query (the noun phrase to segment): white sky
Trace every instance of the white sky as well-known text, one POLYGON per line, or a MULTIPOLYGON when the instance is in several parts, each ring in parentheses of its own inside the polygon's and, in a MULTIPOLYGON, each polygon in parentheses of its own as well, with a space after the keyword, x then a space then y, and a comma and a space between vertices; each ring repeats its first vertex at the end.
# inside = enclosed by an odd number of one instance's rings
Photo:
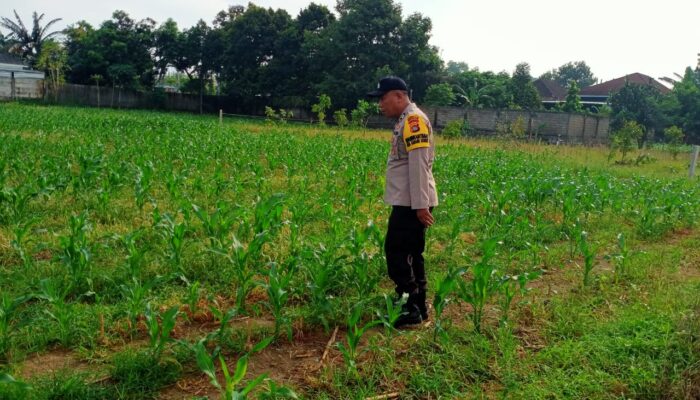
MULTIPOLYGON (((638 71, 656 78, 683 72, 686 66, 695 66, 700 48, 700 26, 697 21, 700 10, 700 0, 591 0, 583 1, 561 0, 434 0, 430 1, 404 0, 400 2, 405 16, 416 11, 431 18, 433 25, 432 45, 439 46, 443 60, 463 61, 483 71, 513 71, 517 63, 524 61, 530 63, 532 75, 536 76, 570 61, 584 60, 599 79, 608 80, 638 71)), ((30 23, 32 10, 46 13, 45 20, 61 17, 60 29, 83 18, 95 26, 109 18, 115 9, 123 9, 135 20, 150 17, 160 23, 172 16, 181 28, 190 26, 200 19, 210 23, 217 12, 233 4, 247 4, 247 0, 122 0, 116 1, 60 0, 3 0, 0 16, 11 16, 15 8, 25 23, 30 23)), ((285 9, 295 17, 311 0, 256 0, 255 5, 285 9)), ((335 0, 314 0, 334 10, 335 0)))

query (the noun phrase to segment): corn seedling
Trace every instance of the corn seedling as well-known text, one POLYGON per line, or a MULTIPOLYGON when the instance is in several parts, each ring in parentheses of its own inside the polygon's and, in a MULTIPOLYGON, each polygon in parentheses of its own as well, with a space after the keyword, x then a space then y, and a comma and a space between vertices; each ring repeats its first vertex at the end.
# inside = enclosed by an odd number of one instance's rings
POLYGON ((72 305, 66 301, 67 291, 61 288, 58 282, 48 279, 44 279, 40 281, 40 291, 35 297, 45 300, 51 305, 51 309, 45 309, 44 312, 58 324, 58 338, 61 344, 65 346, 69 346, 73 340, 75 331, 73 324, 74 313, 72 305))
POLYGON ((246 399, 249 393, 263 382, 267 375, 265 374, 258 376, 241 389, 239 386, 246 374, 247 370, 249 354, 258 352, 268 346, 273 338, 268 338, 259 343, 247 354, 238 359, 233 375, 231 375, 222 354, 218 354, 218 358, 221 370, 223 374, 223 383, 218 379, 214 362, 215 357, 209 354, 202 340, 195 345, 195 353, 197 365, 204 374, 210 379, 210 383, 220 391, 221 397, 227 400, 241 400, 246 399))
POLYGON ((155 360, 159 360, 167 344, 173 341, 171 334, 175 326, 177 317, 179 310, 177 306, 172 307, 162 314, 152 311, 150 303, 146 305, 146 309, 144 314, 148 331, 151 357, 155 360))
POLYGON ((347 321, 348 330, 346 338, 347 345, 341 342, 338 342, 337 346, 343 356, 344 361, 349 372, 350 372, 357 376, 357 358, 363 352, 358 349, 361 338, 369 329, 382 323, 381 321, 374 320, 369 322, 362 326, 360 326, 360 321, 364 308, 364 303, 360 302, 353 307, 348 316, 347 321))
POLYGON ((141 165, 136 165, 136 175, 134 188, 136 203, 139 210, 142 210, 146 200, 148 200, 152 184, 152 179, 154 171, 154 167, 152 161, 147 161, 141 165))
POLYGON ((8 354, 11 336, 13 333, 13 327, 20 306, 29 300, 32 296, 24 296, 12 297, 7 292, 3 292, 0 296, 0 364, 7 362, 9 358, 8 354))
POLYGON ((402 309, 408 298, 408 294, 404 293, 396 302, 393 297, 383 293, 384 304, 385 308, 380 308, 376 310, 376 314, 379 321, 384 327, 387 334, 393 333, 396 329, 394 325, 401 315, 403 310, 402 309))
POLYGON ((86 234, 91 228, 87 220, 87 213, 84 212, 78 215, 71 215, 69 222, 69 235, 59 237, 59 243, 61 251, 61 260, 68 270, 67 274, 71 282, 70 291, 81 290, 85 289, 83 285, 85 282, 91 287, 91 282, 89 276, 90 268, 91 254, 87 240, 86 234))
POLYGON ((166 257, 170 259, 176 268, 180 269, 182 256, 185 240, 185 236, 188 231, 188 225, 186 221, 179 223, 177 223, 169 213, 159 215, 159 222, 158 226, 160 230, 161 235, 167 243, 168 247, 167 248, 166 257))
POLYGON ((433 304, 435 324, 433 338, 433 340, 436 340, 438 334, 445 332, 445 321, 443 321, 442 316, 444 309, 451 300, 451 296, 453 296, 460 280, 461 276, 466 272, 466 268, 460 268, 456 269, 450 269, 439 282, 434 295, 433 304))
POLYGON ((292 340, 292 333, 291 322, 289 318, 285 313, 286 305, 289 298, 289 288, 291 279, 297 269, 292 265, 287 269, 281 272, 276 263, 271 263, 268 273, 267 283, 260 283, 266 289, 268 300, 265 305, 272 314, 275 320, 274 338, 278 338, 282 329, 286 330, 288 340, 292 340))
POLYGON ((542 272, 539 271, 535 272, 525 272, 515 276, 507 275, 503 276, 499 283, 499 287, 501 294, 501 311, 502 313, 501 320, 502 325, 508 323, 508 314, 513 300, 516 294, 519 293, 523 296, 527 291, 526 286, 528 282, 540 276, 542 272))
POLYGON ((234 308, 225 311, 214 306, 210 306, 210 310, 212 314, 217 320, 218 326, 216 330, 208 334, 206 338, 206 343, 213 342, 216 344, 214 352, 215 355, 220 354, 221 350, 224 346, 228 347, 231 336, 231 330, 230 321, 238 314, 238 310, 234 308))
POLYGON ((590 274, 594 266, 595 262, 595 255, 596 251, 594 247, 591 247, 588 241, 588 232, 584 231, 581 231, 578 241, 578 246, 580 251, 584 258, 583 281, 583 286, 588 286, 590 282, 590 274))
POLYGON ((488 239, 482 246, 482 259, 472 267, 472 272, 473 276, 471 281, 460 280, 459 297, 472 306, 472 310, 471 317, 476 331, 481 333, 481 323, 484 307, 489 298, 498 290, 498 280, 493 277, 496 271, 495 266, 491 263, 491 259, 496 255, 496 248, 501 243, 496 239, 488 239))
POLYGON ((33 221, 27 222, 15 225, 13 230, 14 238, 10 242, 11 247, 17 254, 22 262, 23 268, 30 268, 33 263, 32 257, 28 252, 27 246, 30 240, 27 235, 30 231, 33 221))
POLYGON ((119 288, 123 298, 126 302, 127 316, 129 320, 129 326, 132 332, 136 327, 137 320, 142 311, 147 304, 148 296, 151 290, 158 284, 163 281, 163 277, 157 277, 143 284, 138 278, 132 276, 131 281, 127 284, 120 285, 119 288))

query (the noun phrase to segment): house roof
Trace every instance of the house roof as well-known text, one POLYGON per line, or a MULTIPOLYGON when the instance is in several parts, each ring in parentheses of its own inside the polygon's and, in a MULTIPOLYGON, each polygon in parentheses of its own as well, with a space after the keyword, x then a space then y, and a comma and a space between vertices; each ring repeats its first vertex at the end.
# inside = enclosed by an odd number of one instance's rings
POLYGON ((542 101, 564 101, 567 95, 567 90, 557 82, 553 80, 543 79, 537 79, 534 83, 534 85, 537 90, 542 101))
POLYGON ((583 88, 580 93, 581 96, 606 96, 619 91, 628 81, 630 84, 647 85, 656 88, 662 94, 666 94, 670 92, 670 89, 651 77, 640 73, 634 73, 625 76, 601 83, 583 88))
POLYGON ((22 65, 23 67, 24 63, 20 58, 8 53, 0 52, 0 63, 7 64, 22 65))

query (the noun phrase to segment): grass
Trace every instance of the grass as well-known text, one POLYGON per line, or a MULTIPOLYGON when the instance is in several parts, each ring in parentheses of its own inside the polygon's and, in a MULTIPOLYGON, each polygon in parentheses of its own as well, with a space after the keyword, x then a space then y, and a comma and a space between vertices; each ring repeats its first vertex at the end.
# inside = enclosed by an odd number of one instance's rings
MULTIPOLYGON (((442 316, 444 332, 435 336, 433 327, 397 333, 377 326, 352 340, 354 368, 348 369, 339 350, 333 345, 323 368, 300 371, 307 359, 300 358, 294 368, 276 369, 273 354, 291 354, 296 346, 310 346, 305 337, 329 336, 334 326, 343 326, 356 303, 366 304, 354 326, 372 325, 377 312, 387 312, 383 295, 391 293, 381 249, 389 211, 381 202, 388 133, 226 120, 223 126, 209 116, 2 104, 0 118, 0 288, 9 298, 30 295, 7 320, 7 345, 0 371, 32 385, 30 389, 0 381, 0 398, 155 398, 183 379, 202 379, 191 346, 206 337, 207 350, 238 361, 252 344, 274 335, 274 343, 258 358, 252 357, 247 380, 266 372, 304 398, 364 398, 398 391, 402 398, 689 398, 698 387, 697 302, 694 295, 700 284, 697 221, 700 211, 697 182, 686 179, 685 160, 675 161, 660 149, 650 149, 652 163, 636 166, 609 164, 607 149, 529 144, 481 139, 445 140, 439 138, 434 170, 442 204, 435 211, 437 223, 428 233, 427 256, 430 298, 446 271, 464 267, 463 284, 471 283, 485 243, 497 243, 488 261, 494 272, 482 283, 495 286, 481 317, 481 333, 476 332, 471 308, 453 291, 442 316), (26 376, 27 361, 51 352, 66 352, 87 365, 87 372, 65 371, 26 376), (515 295, 507 321, 503 320, 501 278, 526 273, 540 276, 515 295), (172 340, 159 340, 157 352, 150 350, 145 322, 161 327, 166 309, 179 308, 172 340), (625 275, 614 272, 619 233, 625 236, 625 275), (216 313, 234 310, 232 320, 221 329, 216 313), (586 231, 587 260, 577 239, 586 231), (18 227, 30 226, 22 241, 15 240, 18 227), (586 265, 590 268, 587 286, 582 283, 586 265)), ((335 341, 348 343, 345 327, 335 341)), ((254 393, 263 397, 270 381, 254 393)))

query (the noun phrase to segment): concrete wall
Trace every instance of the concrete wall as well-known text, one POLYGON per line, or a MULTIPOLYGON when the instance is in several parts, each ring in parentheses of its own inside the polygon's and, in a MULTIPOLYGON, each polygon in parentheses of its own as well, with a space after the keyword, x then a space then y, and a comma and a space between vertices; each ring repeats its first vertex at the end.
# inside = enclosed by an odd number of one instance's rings
MULTIPOLYGON (((44 93, 43 86, 43 80, 32 78, 20 77, 14 79, 14 97, 18 99, 41 99, 44 93)), ((13 81, 9 74, 6 77, 4 74, 0 76, 0 98, 11 99, 13 95, 12 90, 13 81)))
POLYGON ((603 144, 609 141, 609 118, 576 114, 542 111, 528 111, 481 109, 466 109, 451 107, 435 107, 425 106, 421 107, 431 120, 434 127, 440 130, 453 121, 465 120, 476 134, 487 135, 494 135, 505 132, 514 124, 522 124, 529 138, 538 138, 551 142, 562 141, 568 143, 589 144, 603 144))

